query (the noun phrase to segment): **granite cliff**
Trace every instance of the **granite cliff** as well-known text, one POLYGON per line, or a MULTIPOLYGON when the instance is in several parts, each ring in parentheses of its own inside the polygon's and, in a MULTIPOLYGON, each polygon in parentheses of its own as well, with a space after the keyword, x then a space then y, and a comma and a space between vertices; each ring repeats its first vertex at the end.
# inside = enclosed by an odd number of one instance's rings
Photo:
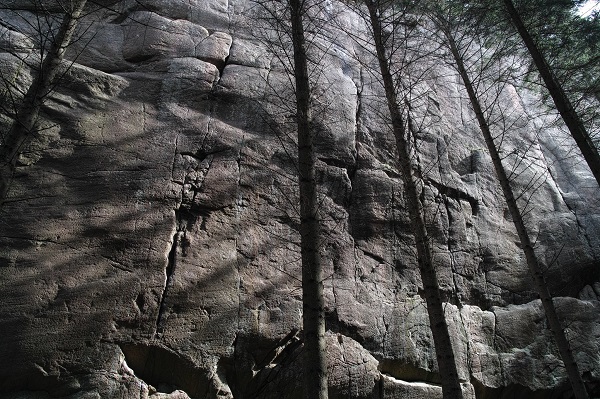
MULTIPOLYGON (((22 154, 8 197, 0 212, 0 396, 11 398, 300 398, 301 312, 293 147, 265 111, 265 100, 275 92, 285 95, 285 74, 257 36, 250 17, 254 5, 248 0, 127 0, 101 3, 104 8, 88 13, 67 58, 75 60, 45 104, 41 132, 22 154)), ((344 29, 361 32, 361 21, 348 9, 332 0, 329 6, 339 23, 328 26, 323 35, 330 39, 318 94, 327 107, 320 117, 319 167, 326 238, 322 248, 327 270, 326 295, 331 398, 441 398, 435 354, 427 319, 391 133, 379 115, 381 87, 358 59, 361 53, 344 29)), ((424 172, 426 201, 450 327, 462 377, 472 398, 559 398, 567 388, 566 377, 536 296, 492 167, 457 75, 440 63, 436 79, 427 81, 428 113, 414 143, 424 172)), ((504 145, 515 153, 527 147, 528 175, 545 177, 530 199, 528 221, 577 359, 592 393, 600 390, 600 207, 597 184, 561 129, 540 113, 533 95, 508 88, 505 99, 529 119, 504 145)), ((20 59, 37 56, 29 22, 37 19, 34 2, 2 0, 0 12, 0 66, 23 91, 33 78, 20 59), (7 9, 17 3, 18 15, 7 9)), ((45 13, 57 11, 49 1, 45 13)), ((3 131, 9 120, 2 115, 3 131)))

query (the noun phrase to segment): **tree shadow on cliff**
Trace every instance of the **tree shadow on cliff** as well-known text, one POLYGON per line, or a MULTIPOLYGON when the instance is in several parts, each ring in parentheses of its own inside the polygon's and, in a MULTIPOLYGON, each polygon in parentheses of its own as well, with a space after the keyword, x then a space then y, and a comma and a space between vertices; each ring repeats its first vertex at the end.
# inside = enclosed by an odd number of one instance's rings
MULTIPOLYGON (((3 307, 5 336, 16 336, 8 354, 21 361, 1 371, 7 378, 0 389, 6 391, 25 388, 53 391, 59 395, 67 394, 69 382, 79 372, 85 373, 98 367, 93 356, 80 356, 92 352, 100 341, 116 342, 132 335, 143 340, 151 340, 159 301, 164 292, 165 269, 177 222, 173 209, 177 207, 179 195, 170 193, 172 158, 183 156, 172 152, 173 145, 164 145, 165 164, 143 156, 150 135, 154 141, 165 139, 159 125, 153 129, 132 130, 126 134, 90 138, 64 126, 56 147, 47 152, 36 164, 24 169, 20 179, 24 196, 15 198, 3 209, 2 236, 10 251, 2 257, 8 263, 3 297, 14 298, 3 307), (65 159, 59 148, 62 142, 70 143, 71 153, 65 159), (46 329, 60 339, 46 340, 43 335, 46 329), (164 187, 156 188, 155 180, 164 180, 164 187), (29 342, 39 342, 38 347, 32 348, 29 342)), ((220 283, 239 271, 236 264, 221 264, 200 280, 183 282, 181 290, 172 292, 167 302, 171 308, 188 305, 192 309, 196 303, 189 301, 189 291, 213 287, 217 291, 220 283)), ((198 226, 217 213, 233 218, 234 205, 221 209, 196 209, 198 226)), ((217 311, 206 323, 226 327, 232 319, 240 316, 237 304, 222 317, 217 311)), ((270 297, 277 286, 286 286, 289 275, 281 274, 268 289, 261 290, 259 296, 270 297)), ((216 202, 235 202, 237 193, 224 191, 217 194, 216 202)), ((243 235, 244 231, 231 228, 221 233, 234 237, 243 235)), ((218 240, 196 244, 218 247, 218 240)), ((222 332, 215 328, 213 339, 222 338, 222 332)), ((216 300, 212 308, 223 306, 216 300)), ((172 323, 167 320, 166 331, 172 323)))

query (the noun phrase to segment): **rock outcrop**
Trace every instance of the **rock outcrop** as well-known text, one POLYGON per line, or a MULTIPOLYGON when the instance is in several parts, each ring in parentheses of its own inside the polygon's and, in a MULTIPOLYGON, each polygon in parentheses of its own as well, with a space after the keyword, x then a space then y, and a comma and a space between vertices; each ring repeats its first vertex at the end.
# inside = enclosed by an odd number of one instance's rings
MULTIPOLYGON (((89 13, 69 54, 75 62, 45 104, 41 132, 22 154, 8 198, 0 213, 0 396, 11 398, 301 398, 300 365, 302 355, 300 274, 293 145, 283 119, 269 109, 269 97, 287 95, 286 76, 252 24, 250 0, 147 0, 97 3, 107 8, 89 13)), ((357 58, 363 56, 342 27, 358 32, 363 28, 358 16, 334 1, 330 11, 341 21, 323 30, 329 41, 320 80, 319 101, 327 106, 320 115, 319 170, 326 237, 321 250, 325 258, 328 356, 331 398, 441 398, 440 382, 416 261, 391 134, 381 116, 380 86, 357 58)), ((450 327, 468 398, 558 398, 568 388, 565 373, 535 293, 487 153, 456 76, 439 64, 440 77, 427 82, 429 108, 414 143, 425 175, 425 197, 450 327)), ((506 95, 530 121, 505 141, 507 153, 520 154, 526 146, 528 167, 522 177, 545 176, 529 200, 528 222, 557 304, 586 383, 598 392, 600 381, 600 204, 594 179, 561 130, 538 115, 534 96, 512 91, 506 95)), ((36 17, 25 5, 18 13, 0 9, 0 62, 3 79, 11 78, 22 91, 32 80, 22 60, 35 60, 35 37, 25 22, 36 17)), ((2 114, 2 130, 10 120, 2 114)))

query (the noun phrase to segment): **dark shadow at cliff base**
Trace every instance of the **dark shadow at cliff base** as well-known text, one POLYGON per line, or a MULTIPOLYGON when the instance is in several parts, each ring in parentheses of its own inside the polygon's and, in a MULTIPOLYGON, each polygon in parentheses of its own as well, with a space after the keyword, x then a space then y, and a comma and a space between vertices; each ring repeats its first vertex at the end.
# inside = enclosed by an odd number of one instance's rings
MULTIPOLYGON (((494 388, 483 386, 479 381, 473 380, 471 382, 475 390, 476 398, 479 399, 570 399, 574 397, 570 386, 567 381, 559 386, 552 389, 544 389, 532 391, 526 387, 517 384, 513 384, 499 388, 494 388)), ((600 392, 597 388, 591 390, 588 386, 589 394, 592 396, 597 396, 600 392)))
POLYGON ((429 371, 414 365, 409 364, 389 359, 384 359, 380 361, 378 368, 381 373, 403 381, 412 382, 422 382, 435 385, 439 385, 441 382, 441 377, 438 371, 429 371))
POLYGON ((187 393, 191 398, 198 398, 203 397, 208 390, 209 378, 205 371, 198 367, 190 360, 164 347, 157 345, 131 344, 122 344, 120 346, 125 356, 128 366, 132 368, 136 375, 150 385, 154 386, 160 392, 170 393, 177 388, 181 389, 187 393))

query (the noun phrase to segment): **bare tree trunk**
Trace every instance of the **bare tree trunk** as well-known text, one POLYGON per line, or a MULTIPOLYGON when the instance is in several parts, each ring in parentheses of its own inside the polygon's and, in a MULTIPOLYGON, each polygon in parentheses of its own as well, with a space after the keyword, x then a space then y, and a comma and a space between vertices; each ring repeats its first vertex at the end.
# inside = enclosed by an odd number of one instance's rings
POLYGON ((15 168, 17 159, 24 145, 34 136, 39 114, 44 100, 52 90, 66 50, 70 43, 79 19, 87 0, 78 0, 74 5, 71 11, 65 14, 64 18, 51 46, 43 60, 39 69, 36 74, 32 83, 24 97, 22 106, 18 111, 14 122, 5 137, 4 142, 0 150, 0 207, 5 201, 15 168))
POLYGON ((504 0, 505 6, 514 26, 515 26, 530 54, 553 100, 556 107, 583 155, 595 178, 600 186, 600 154, 591 139, 581 119, 571 103, 540 50, 524 24, 518 12, 514 6, 512 0, 504 0))
POLYGON ((316 184, 315 169, 314 131, 311 125, 310 92, 303 22, 305 0, 289 0, 291 14, 295 85, 298 138, 299 184, 300 192, 300 212, 301 222, 300 226, 301 242, 303 306, 304 352, 304 387, 306 399, 324 399, 328 398, 327 383, 327 371, 325 357, 325 321, 323 291, 323 273, 319 248, 320 242, 320 230, 316 184))
POLYGON ((442 30, 447 39, 449 48, 454 58, 457 69, 466 89, 488 149, 507 204, 523 249, 528 267, 544 309, 550 329, 556 342, 575 395, 576 399, 587 399, 588 395, 567 339, 558 317, 553 301, 537 258, 523 219, 512 190, 509 179, 502 164, 500 155, 494 143, 490 128, 479 101, 455 41, 453 37, 447 29, 442 30))
POLYGON ((405 121, 400 110, 396 90, 390 69, 388 55, 382 35, 382 28, 380 18, 381 12, 375 0, 365 0, 368 9, 381 76, 383 80, 386 98, 391 118, 392 127, 398 151, 398 161, 402 174, 409 214, 416 242, 417 256, 436 354, 442 385, 443 399, 461 399, 463 395, 450 336, 444 313, 444 309, 438 284, 438 279, 434 265, 430 239, 426 229, 423 207, 419 197, 419 192, 413 173, 405 121))

